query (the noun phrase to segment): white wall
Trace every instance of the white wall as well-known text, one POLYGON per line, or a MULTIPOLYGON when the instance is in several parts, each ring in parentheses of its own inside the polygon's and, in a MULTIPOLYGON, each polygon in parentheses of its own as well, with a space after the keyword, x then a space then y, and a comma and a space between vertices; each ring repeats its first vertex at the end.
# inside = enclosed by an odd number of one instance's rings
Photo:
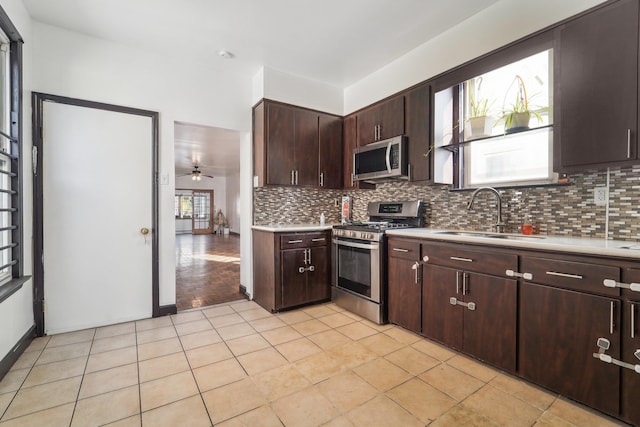
MULTIPOLYGON (((31 102, 30 93, 32 85, 31 73, 32 69, 32 27, 30 18, 23 5, 22 0, 0 0, 0 4, 18 30, 25 42, 23 46, 23 139, 22 173, 23 185, 23 235, 22 258, 25 275, 31 275, 33 271, 32 240, 33 238, 32 227, 33 203, 32 183, 31 140, 31 102)), ((8 354, 34 323, 33 306, 33 282, 30 278, 22 288, 0 304, 0 324, 2 328, 0 335, 0 361, 8 354)))
MULTIPOLYGON (((151 110, 160 112, 160 173, 170 175, 169 185, 160 186, 159 240, 160 252, 160 305, 175 304, 175 252, 174 190, 175 186, 174 159, 174 122, 198 123, 209 126, 245 131, 249 131, 251 124, 251 77, 230 70, 226 71, 208 60, 190 61, 180 60, 89 37, 54 27, 34 22, 33 27, 34 64, 33 89, 42 92, 151 110)), ((226 204, 226 195, 219 199, 226 204)))
MULTIPOLYGON (((240 174, 238 173, 227 177, 227 183, 226 192, 227 198, 226 202, 227 210, 227 218, 231 232, 240 233, 241 219, 240 178, 240 174)), ((247 216, 251 216, 248 212, 247 216)))
POLYGON ((501 0, 490 7, 471 17, 437 37, 427 42, 356 83, 346 88, 344 92, 344 114, 348 114, 388 96, 441 73, 541 29, 603 2, 605 0, 549 0, 523 1, 501 0))

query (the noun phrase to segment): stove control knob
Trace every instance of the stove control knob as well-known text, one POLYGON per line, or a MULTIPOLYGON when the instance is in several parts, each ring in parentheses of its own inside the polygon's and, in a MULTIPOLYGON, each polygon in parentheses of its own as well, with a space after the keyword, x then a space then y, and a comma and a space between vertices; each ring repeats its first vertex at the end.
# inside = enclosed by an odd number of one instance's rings
POLYGON ((350 237, 356 237, 356 233, 357 232, 353 231, 350 233, 350 237))

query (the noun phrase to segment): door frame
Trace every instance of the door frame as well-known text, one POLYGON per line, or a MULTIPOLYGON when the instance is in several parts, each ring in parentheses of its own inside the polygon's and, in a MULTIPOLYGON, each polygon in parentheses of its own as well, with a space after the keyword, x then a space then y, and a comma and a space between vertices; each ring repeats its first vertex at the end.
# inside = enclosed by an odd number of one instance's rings
POLYGON ((175 306, 170 306, 162 309, 159 305, 159 251, 158 232, 159 216, 158 141, 159 113, 157 112, 80 99, 36 92, 32 92, 32 126, 33 148, 33 212, 34 264, 33 268, 34 286, 33 302, 34 308, 34 319, 37 337, 44 335, 44 299, 43 228, 43 140, 42 136, 44 102, 50 102, 148 117, 152 119, 152 174, 150 178, 152 182, 152 202, 151 211, 152 215, 151 234, 152 258, 152 316, 156 317, 166 314, 175 313, 175 306))

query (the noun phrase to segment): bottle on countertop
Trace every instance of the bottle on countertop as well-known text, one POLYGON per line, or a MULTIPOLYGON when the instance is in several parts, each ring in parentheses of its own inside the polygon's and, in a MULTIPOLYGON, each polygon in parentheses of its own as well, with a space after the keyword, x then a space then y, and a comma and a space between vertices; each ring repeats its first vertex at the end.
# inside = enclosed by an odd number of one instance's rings
POLYGON ((320 218, 320 225, 325 225, 325 217, 324 213, 321 213, 320 218))

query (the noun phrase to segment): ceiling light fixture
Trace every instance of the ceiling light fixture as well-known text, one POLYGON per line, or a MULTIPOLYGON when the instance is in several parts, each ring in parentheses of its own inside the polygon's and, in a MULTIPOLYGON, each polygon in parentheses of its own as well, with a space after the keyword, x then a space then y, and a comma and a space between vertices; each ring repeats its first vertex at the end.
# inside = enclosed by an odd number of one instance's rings
POLYGON ((218 53, 219 56, 225 59, 230 59, 234 58, 235 55, 232 53, 228 51, 224 50, 219 50, 218 53))

